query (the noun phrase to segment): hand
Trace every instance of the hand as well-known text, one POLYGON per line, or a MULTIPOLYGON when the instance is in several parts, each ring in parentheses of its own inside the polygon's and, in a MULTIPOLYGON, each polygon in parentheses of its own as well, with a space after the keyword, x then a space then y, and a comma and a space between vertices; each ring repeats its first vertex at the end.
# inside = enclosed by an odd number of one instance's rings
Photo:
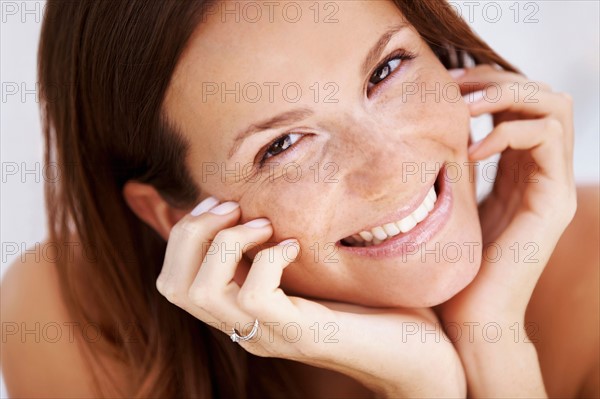
MULTIPOLYGON (((480 215, 484 245, 491 243, 502 250, 501 259, 482 262, 481 269, 472 284, 441 307, 443 315, 456 319, 493 315, 499 317, 505 315, 512 320, 522 318, 534 288, 558 240, 573 217, 576 209, 576 193, 573 172, 573 128, 571 99, 567 94, 553 92, 543 83, 531 82, 521 75, 497 70, 490 66, 479 66, 468 70, 458 80, 460 87, 479 90, 493 85, 500 88, 497 102, 484 99, 468 103, 473 117, 488 113, 493 113, 495 128, 487 137, 469 147, 469 155, 472 161, 482 160, 501 151, 498 176, 491 193, 480 206, 480 215)), ((464 97, 468 99, 478 97, 472 93, 464 97)))
POLYGON ((340 372, 356 379, 372 390, 386 396, 464 397, 465 379, 460 361, 451 343, 442 337, 441 328, 431 309, 420 310, 374 309, 340 303, 311 301, 303 298, 287 296, 279 287, 282 274, 286 266, 299 256, 299 244, 294 240, 286 240, 274 246, 260 250, 252 261, 245 256, 249 251, 265 244, 274 232, 267 219, 257 219, 242 225, 237 224, 242 214, 238 204, 229 201, 216 207, 217 201, 211 197, 200 204, 193 213, 185 216, 173 227, 168 242, 163 268, 156 282, 158 290, 170 301, 199 319, 229 335, 237 324, 241 335, 247 334, 255 319, 259 320, 261 327, 257 336, 248 341, 238 343, 253 355, 284 358, 340 372), (315 339, 314 327, 321 330, 319 339, 315 339), (327 340, 323 337, 329 332, 335 332, 327 340), (294 328, 284 329, 290 323, 294 323, 294 328))
POLYGON ((526 333, 524 325, 526 308, 537 282, 561 235, 574 216, 576 208, 576 195, 572 164, 573 152, 572 104, 569 95, 553 92, 545 84, 529 82, 521 75, 497 70, 489 66, 479 66, 468 70, 457 81, 466 95, 467 87, 479 90, 492 84, 500 88, 498 100, 493 102, 472 94, 466 97, 472 116, 493 113, 495 129, 485 138, 469 147, 470 160, 477 161, 501 152, 498 173, 492 192, 479 207, 484 246, 491 243, 502 251, 500 257, 484 258, 479 272, 472 283, 454 297, 436 309, 445 323, 456 323, 460 326, 470 323, 479 323, 480 328, 488 323, 499 326, 501 337, 491 340, 480 337, 473 342, 462 339, 454 343, 465 366, 470 394, 478 396, 514 397, 521 394, 525 397, 546 396, 535 348, 513 338, 516 330, 522 338, 526 333), (468 101, 478 97, 480 101, 468 101))

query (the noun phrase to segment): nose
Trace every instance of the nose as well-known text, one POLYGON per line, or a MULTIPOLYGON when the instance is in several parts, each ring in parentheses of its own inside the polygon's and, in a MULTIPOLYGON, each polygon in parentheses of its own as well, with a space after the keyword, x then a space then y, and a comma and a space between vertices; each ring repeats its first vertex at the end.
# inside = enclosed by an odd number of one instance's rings
POLYGON ((398 164, 397 152, 394 151, 397 145, 390 145, 378 148, 371 146, 363 152, 361 156, 353 160, 346 177, 347 191, 349 195, 356 196, 369 201, 377 201, 390 195, 390 187, 393 187, 400 171, 398 164))
MULTIPOLYGON (((339 158, 344 160, 339 169, 343 172, 346 195, 357 197, 370 202, 379 201, 398 193, 396 188, 401 182, 402 163, 406 160, 411 150, 410 141, 398 134, 397 130, 381 128, 372 123, 365 124, 356 122, 344 135, 340 135, 345 144, 340 148, 346 155, 339 158)), ((414 153, 410 158, 414 159, 414 153)))

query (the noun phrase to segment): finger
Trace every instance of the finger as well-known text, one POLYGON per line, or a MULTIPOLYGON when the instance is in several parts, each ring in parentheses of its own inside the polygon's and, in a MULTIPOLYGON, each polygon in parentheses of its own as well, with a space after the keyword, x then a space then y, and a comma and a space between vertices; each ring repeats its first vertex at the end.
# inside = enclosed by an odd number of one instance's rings
POLYGON ((209 284, 215 287, 224 287, 232 281, 239 263, 242 259, 242 254, 255 247, 266 242, 272 236, 273 232, 272 225, 268 219, 261 218, 253 220, 243 225, 239 225, 226 229, 222 230, 216 234, 202 262, 202 265, 193 282, 194 286, 209 284))
POLYGON ((531 155, 541 171, 555 178, 561 177, 568 180, 567 173, 569 169, 567 166, 569 157, 563 144, 564 136, 564 130, 560 122, 552 117, 538 119, 510 121, 501 123, 486 137, 469 148, 469 157, 473 160, 481 160, 510 148, 517 150, 531 150, 531 155))
MULTIPOLYGON (((170 244, 168 240, 165 256, 165 261, 163 262, 163 266, 156 282, 158 290, 162 292, 161 287, 173 275, 171 268, 173 264, 172 262, 166 262, 173 257, 168 255, 168 251, 173 252, 173 247, 176 247, 179 243, 171 242, 170 244)), ((208 211, 216 206, 220 202, 216 198, 211 196, 205 199, 196 206, 192 211, 192 216, 197 216, 208 211)), ((171 230, 170 235, 173 234, 173 230, 180 228, 183 226, 176 226, 180 223, 187 223, 184 216, 171 230)), ((191 218, 188 215, 187 218, 191 218)))
MULTIPOLYGON (((572 158, 574 139, 573 130, 572 101, 570 95, 563 93, 551 93, 542 91, 536 94, 535 98, 530 98, 526 96, 515 98, 516 93, 504 85, 499 91, 499 95, 492 99, 488 98, 484 95, 476 99, 470 98, 474 101, 468 101, 471 115, 476 116, 488 113, 493 113, 504 112, 524 114, 531 117, 551 117, 557 120, 561 123, 564 136, 563 145, 567 154, 572 154, 568 157, 572 158)), ((520 90, 521 95, 526 91, 520 90)))
POLYGON ((284 241, 275 246, 260 251, 255 258, 245 282, 238 293, 238 303, 245 311, 258 317, 277 318, 288 318, 293 317, 294 305, 280 287, 282 274, 285 267, 295 260, 299 254, 300 248, 298 242, 292 239, 284 241))
POLYGON ((537 81, 532 81, 523 75, 516 73, 496 68, 488 64, 484 64, 469 68, 464 69, 464 73, 458 76, 455 80, 464 92, 470 92, 483 89, 491 84, 532 84, 536 86, 541 90, 548 91, 552 91, 552 89, 548 84, 537 81))
POLYGON ((170 233, 165 254, 165 258, 161 272, 156 281, 157 289, 170 301, 178 306, 185 305, 187 292, 198 270, 208 248, 208 244, 219 231, 235 224, 240 216, 239 204, 232 202, 227 202, 217 206, 214 200, 206 200, 198 206, 205 204, 203 211, 199 216, 197 212, 185 216, 174 225, 170 233))
POLYGON ((238 225, 221 231, 217 233, 207 252, 197 273, 187 291, 190 302, 191 312, 208 312, 212 317, 226 322, 220 329, 227 333, 237 323, 245 322, 251 316, 239 309, 236 300, 239 290, 239 286, 233 279, 237 268, 242 259, 242 254, 255 246, 266 242, 273 232, 272 227, 268 219, 256 219, 243 225, 238 225))
POLYGON ((487 113, 495 113, 503 111, 516 112, 528 115, 534 117, 555 114, 566 122, 566 117, 570 109, 570 105, 566 98, 561 94, 538 90, 532 86, 527 87, 519 85, 512 85, 502 84, 502 85, 490 87, 484 90, 468 94, 464 98, 468 105, 472 116, 478 116, 487 113))

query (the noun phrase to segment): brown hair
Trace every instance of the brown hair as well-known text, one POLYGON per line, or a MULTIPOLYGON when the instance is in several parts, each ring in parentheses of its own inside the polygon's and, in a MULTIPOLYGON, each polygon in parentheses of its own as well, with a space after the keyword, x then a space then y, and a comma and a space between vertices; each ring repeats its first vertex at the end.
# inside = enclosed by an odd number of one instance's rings
MULTIPOLYGON (((195 204, 200 194, 184 164, 187 143, 161 113, 164 96, 177 63, 192 33, 200 22, 211 1, 153 0, 48 0, 41 36, 38 71, 42 97, 41 107, 46 144, 45 163, 57 163, 61 171, 60 182, 46 182, 46 203, 49 225, 49 240, 59 245, 78 240, 83 249, 94 249, 94 259, 84 264, 71 259, 62 259, 58 267, 63 296, 73 316, 83 323, 95 322, 109 345, 91 350, 91 342, 82 343, 91 365, 95 365, 98 351, 106 351, 121 360, 131 371, 134 392, 110 392, 111 395, 143 397, 229 397, 300 396, 301 392, 283 372, 285 360, 258 358, 231 344, 227 336, 171 304, 155 289, 155 281, 161 269, 166 243, 158 234, 135 216, 122 196, 124 182, 135 180, 153 185, 172 206, 186 208, 195 204), (268 369, 269 373, 253 373, 251 381, 248 374, 249 367, 268 369)), ((478 38, 445 1, 427 0, 395 0, 395 4, 431 47, 447 68, 464 66, 466 62, 494 64, 508 70, 516 70, 478 38)), ((107 395, 108 388, 97 369, 94 373, 98 395, 107 395)))

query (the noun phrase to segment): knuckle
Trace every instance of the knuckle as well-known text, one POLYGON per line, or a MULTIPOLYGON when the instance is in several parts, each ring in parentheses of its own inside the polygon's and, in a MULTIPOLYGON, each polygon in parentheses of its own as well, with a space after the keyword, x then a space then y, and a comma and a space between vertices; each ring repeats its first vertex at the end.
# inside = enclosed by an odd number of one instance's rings
POLYGON ((557 119, 551 118, 545 118, 544 123, 544 130, 553 135, 557 137, 559 137, 563 135, 564 131, 561 123, 557 119))
POLYGON ((573 99, 572 95, 568 93, 564 92, 559 92, 561 93, 558 93, 568 105, 572 105, 574 100, 573 99))
POLYGON ((498 134, 504 134, 510 126, 510 122, 504 121, 502 122, 500 122, 497 126, 496 124, 495 130, 496 130, 498 134))
POLYGON ((191 218, 186 216, 181 219, 175 224, 171 230, 169 239, 172 236, 176 236, 197 235, 205 230, 201 218, 191 218))
POLYGON ((170 284, 166 284, 163 289, 163 294, 168 301, 178 306, 182 305, 183 303, 183 299, 181 294, 178 289, 174 285, 170 284))
POLYGON ((164 295, 164 286, 165 284, 164 277, 162 277, 162 274, 156 279, 155 284, 156 288, 158 292, 162 295, 164 295))
POLYGON ((574 102, 573 97, 568 93, 562 92, 557 94, 561 95, 560 96, 561 100, 563 104, 563 112, 567 111, 566 112, 568 116, 569 114, 569 119, 572 119, 572 117, 574 106, 574 102))
POLYGON ((255 262, 268 262, 273 260, 275 247, 268 247, 258 251, 255 257, 255 262))
POLYGON ((242 237, 242 233, 239 225, 227 229, 221 230, 215 235, 214 242, 225 242, 240 241, 242 237))
MULTIPOLYGON (((500 101, 511 102, 518 102, 522 101, 522 96, 515 97, 514 92, 514 87, 515 83, 511 82, 506 82, 502 83, 497 83, 493 86, 489 86, 494 89, 489 91, 490 101, 496 102, 500 101)), ((523 91, 519 89, 519 94, 523 91)))
POLYGON ((504 82, 500 83, 495 83, 494 85, 500 89, 501 93, 510 93, 511 88, 514 88, 515 83, 516 84, 520 86, 522 85, 521 83, 509 82, 504 82))
POLYGON ((238 306, 239 306, 244 310, 254 313, 253 311, 260 308, 261 296, 256 290, 250 289, 244 289, 242 288, 238 294, 237 299, 238 306))

